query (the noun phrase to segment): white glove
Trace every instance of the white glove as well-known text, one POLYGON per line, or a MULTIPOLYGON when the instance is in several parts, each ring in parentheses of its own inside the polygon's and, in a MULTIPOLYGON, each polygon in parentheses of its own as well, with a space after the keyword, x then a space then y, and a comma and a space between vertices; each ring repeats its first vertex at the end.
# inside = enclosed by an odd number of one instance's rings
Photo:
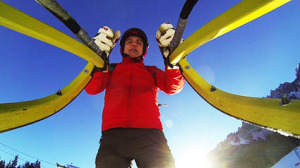
POLYGON ((108 57, 110 53, 119 39, 121 35, 121 33, 122 32, 118 31, 114 33, 113 29, 110 28, 106 26, 104 26, 100 28, 98 32, 93 39, 94 39, 94 41, 103 52, 105 52, 107 57, 108 57))
POLYGON ((170 54, 171 56, 170 48, 170 44, 172 40, 174 37, 175 31, 173 25, 169 23, 163 23, 159 28, 159 29, 156 34, 156 39, 158 43, 160 49, 163 56, 165 65, 171 68, 175 68, 175 66, 170 64, 169 59, 170 54))
POLYGON ((168 57, 170 54, 170 44, 174 36, 175 32, 175 31, 172 24, 168 23, 163 23, 159 28, 159 29, 156 34, 156 39, 160 48, 162 49, 162 53, 164 57, 168 57))

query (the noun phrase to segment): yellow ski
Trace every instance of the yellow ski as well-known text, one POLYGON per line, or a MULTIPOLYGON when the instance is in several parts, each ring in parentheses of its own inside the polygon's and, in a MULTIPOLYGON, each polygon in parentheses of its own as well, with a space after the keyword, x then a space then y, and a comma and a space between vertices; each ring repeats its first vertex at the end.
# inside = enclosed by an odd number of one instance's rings
POLYGON ((61 90, 54 94, 46 97, 35 100, 23 102, 0 104, 0 132, 11 130, 23 126, 39 121, 52 115, 60 110, 71 102, 84 88, 91 79, 90 75, 95 65, 99 67, 103 67, 103 61, 99 56, 86 46, 76 40, 32 17, 0 1, 0 24, 6 27, 40 40, 65 50, 81 57, 89 62, 84 69, 71 83, 61 90))
POLYGON ((251 21, 277 8, 290 1, 291 0, 244 0, 238 4, 199 29, 182 43, 178 47, 172 54, 170 57, 170 62, 174 65, 178 63, 182 69, 184 77, 195 90, 203 98, 210 104, 219 110, 229 115, 239 119, 266 127, 275 130, 289 134, 300 135, 300 100, 294 100, 289 104, 284 105, 286 106, 281 105, 281 99, 276 99, 256 98, 234 95, 218 89, 205 81, 190 65, 185 58, 190 52, 202 45, 251 21))

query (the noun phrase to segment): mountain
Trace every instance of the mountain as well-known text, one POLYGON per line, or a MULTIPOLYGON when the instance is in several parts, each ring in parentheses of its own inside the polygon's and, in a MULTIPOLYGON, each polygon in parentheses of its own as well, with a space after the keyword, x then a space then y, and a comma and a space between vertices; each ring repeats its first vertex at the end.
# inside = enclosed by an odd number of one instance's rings
MULTIPOLYGON (((288 137, 272 131, 250 124, 243 122, 242 126, 238 128, 237 132, 229 134, 223 142, 219 143, 217 147, 212 151, 208 154, 207 159, 210 164, 210 168, 264 168, 271 167, 279 161, 283 157, 293 150, 295 148, 300 145, 300 139, 293 137, 288 137)), ((287 82, 280 84, 278 88, 274 90, 271 90, 270 95, 266 98, 281 98, 285 94, 290 100, 295 99, 300 99, 300 62, 296 69, 296 78, 292 83, 287 82)))
POLYGON ((293 82, 289 83, 290 82, 286 82, 282 84, 280 84, 280 86, 276 89, 271 91, 270 96, 269 94, 268 98, 280 98, 283 96, 281 95, 287 94, 290 99, 300 99, 300 62, 295 70, 296 72, 296 78, 293 82))

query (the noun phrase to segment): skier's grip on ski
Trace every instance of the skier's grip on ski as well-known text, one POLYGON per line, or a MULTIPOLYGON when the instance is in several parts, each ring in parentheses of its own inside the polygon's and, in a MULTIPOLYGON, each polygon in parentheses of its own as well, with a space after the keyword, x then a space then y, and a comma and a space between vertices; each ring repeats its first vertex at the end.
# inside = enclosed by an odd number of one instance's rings
POLYGON ((112 50, 118 41, 121 35, 121 32, 119 31, 114 32, 114 30, 107 26, 104 26, 99 29, 97 34, 95 35, 93 39, 94 41, 100 49, 101 50, 106 53, 102 53, 107 57, 109 56, 112 50))
POLYGON ((159 29, 156 34, 156 40, 158 44, 160 50, 164 60, 165 65, 169 68, 174 69, 175 67, 174 65, 170 64, 169 57, 171 53, 170 46, 170 44, 172 40, 174 37, 175 31, 173 25, 169 23, 164 23, 160 25, 159 29))
POLYGON ((47 9, 50 12, 54 15, 70 29, 82 42, 99 55, 104 61, 104 62, 108 64, 108 60, 106 58, 104 54, 103 56, 103 51, 99 49, 99 48, 94 42, 93 38, 91 38, 85 30, 85 29, 80 26, 76 21, 75 19, 70 16, 67 11, 54 0, 34 0, 37 2, 47 9))
MULTIPOLYGON (((103 58, 104 56, 108 63, 109 61, 109 56, 112 50, 118 41, 121 35, 121 32, 119 31, 114 32, 113 29, 112 29, 107 26, 102 26, 98 31, 98 32, 93 39, 95 43, 103 52, 103 58)), ((95 67, 92 73, 92 75, 96 72, 108 72, 108 68, 109 64, 105 64, 103 68, 99 68, 95 67)))

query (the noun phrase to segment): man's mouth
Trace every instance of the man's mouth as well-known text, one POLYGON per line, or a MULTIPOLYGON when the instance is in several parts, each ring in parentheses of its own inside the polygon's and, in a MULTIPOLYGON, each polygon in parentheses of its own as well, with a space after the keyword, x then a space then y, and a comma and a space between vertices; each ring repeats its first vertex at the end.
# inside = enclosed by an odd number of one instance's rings
POLYGON ((135 49, 131 49, 128 51, 133 52, 137 52, 137 50, 135 49))

